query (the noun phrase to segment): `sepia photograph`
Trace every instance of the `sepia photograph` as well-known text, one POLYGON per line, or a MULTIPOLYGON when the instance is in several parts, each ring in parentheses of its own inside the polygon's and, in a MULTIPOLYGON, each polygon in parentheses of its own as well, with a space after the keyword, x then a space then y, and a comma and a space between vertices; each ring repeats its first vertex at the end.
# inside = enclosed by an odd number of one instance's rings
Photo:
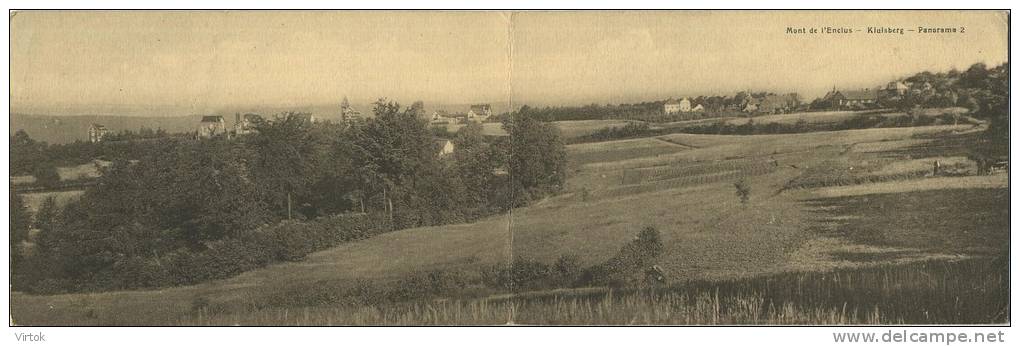
MULTIPOLYGON (((9 282, 9 327, 108 326, 966 326, 1007 327, 1011 324, 1010 227, 1010 10, 376 10, 10 10, 9 19, 9 282)), ((950 341, 1002 343, 1001 329, 961 329, 950 341)), ((872 342, 887 329, 835 334, 824 342, 872 342)), ((905 331, 910 342, 947 340, 905 331)), ((23 327, 13 338, 40 337, 23 327)))

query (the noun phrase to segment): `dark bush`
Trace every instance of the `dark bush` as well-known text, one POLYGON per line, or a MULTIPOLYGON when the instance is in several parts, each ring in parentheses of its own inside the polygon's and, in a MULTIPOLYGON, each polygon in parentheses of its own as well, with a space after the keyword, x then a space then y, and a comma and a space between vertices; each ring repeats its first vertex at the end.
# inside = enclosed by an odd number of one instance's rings
POLYGON ((46 278, 34 283, 30 292, 37 294, 59 294, 66 293, 74 289, 74 285, 70 280, 51 278, 46 278))
POLYGON ((39 165, 32 171, 32 175, 36 178, 35 184, 45 187, 54 187, 59 186, 61 179, 55 166, 51 166, 39 165))
POLYGON ((335 305, 344 301, 345 297, 344 288, 340 283, 332 281, 318 281, 310 285, 305 285, 298 287, 289 288, 280 293, 268 296, 259 302, 271 307, 293 307, 326 306, 335 305))
POLYGON ((749 201, 751 190, 751 186, 744 180, 742 179, 734 183, 735 190, 735 194, 740 200, 741 204, 745 204, 749 201))
POLYGON ((534 260, 523 258, 516 258, 509 268, 504 265, 498 265, 487 268, 482 272, 482 280, 487 286, 506 290, 525 290, 545 288, 555 285, 553 269, 547 264, 534 260))
POLYGON ((647 136, 649 132, 649 128, 648 123, 629 123, 621 127, 613 127, 600 129, 590 134, 569 139, 567 144, 572 144, 605 141, 632 138, 647 136))
POLYGON ((624 245, 616 255, 605 262, 583 270, 576 284, 582 286, 604 285, 614 287, 629 285, 640 281, 646 271, 654 265, 654 261, 661 255, 664 250, 659 231, 655 227, 648 226, 641 230, 632 241, 624 245))
POLYGON ((554 265, 555 274, 560 278, 562 282, 567 283, 571 282, 576 279, 583 269, 581 265, 579 256, 575 255, 561 255, 554 265))
POLYGON ((120 287, 129 289, 164 286, 173 284, 172 278, 168 270, 154 259, 135 256, 126 258, 116 263, 113 269, 120 287))
POLYGON ((387 299, 392 302, 408 301, 413 300, 431 298, 452 294, 464 289, 468 286, 468 281, 465 273, 458 271, 445 271, 436 270, 421 274, 415 275, 398 281, 395 286, 387 295, 387 299))
POLYGON ((272 242, 270 247, 275 259, 283 261, 297 261, 303 259, 306 255, 314 250, 315 239, 311 235, 315 232, 309 230, 315 226, 306 225, 292 221, 284 221, 277 225, 273 226, 266 231, 272 242))

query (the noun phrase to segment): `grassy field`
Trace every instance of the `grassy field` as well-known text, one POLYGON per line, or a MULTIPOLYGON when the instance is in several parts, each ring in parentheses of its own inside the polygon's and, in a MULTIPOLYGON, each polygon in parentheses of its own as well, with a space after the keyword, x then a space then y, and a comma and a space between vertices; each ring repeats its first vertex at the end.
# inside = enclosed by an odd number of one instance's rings
MULTIPOLYGON (((507 134, 502 128, 501 123, 482 123, 482 131, 483 135, 492 136, 506 136, 507 134)), ((465 124, 446 124, 446 129, 451 133, 455 133, 461 128, 465 126, 465 124)))
POLYGON ((729 280, 680 282, 667 286, 620 289, 599 288, 529 292, 507 297, 472 299, 442 299, 372 306, 317 306, 260 308, 257 301, 248 301, 231 309, 203 304, 170 305, 154 314, 117 315, 89 309, 71 324, 128 325, 270 325, 483 325, 506 324, 539 325, 648 325, 849 324, 999 324, 1008 323, 1008 262, 1001 258, 947 261, 925 261, 902 265, 882 265, 859 269, 842 269, 826 272, 798 272, 729 280))
MULTIPOLYGON (((67 181, 91 179, 97 178, 101 175, 99 171, 100 167, 106 167, 112 164, 110 161, 96 160, 92 162, 80 165, 68 167, 57 167, 56 169, 61 181, 67 181)), ((10 182, 15 185, 31 184, 36 182, 36 178, 30 175, 14 176, 10 177, 10 182)))
POLYGON ((567 145, 567 151, 571 166, 577 166, 591 163, 620 161, 636 157, 656 156, 684 151, 693 148, 682 144, 674 143, 658 137, 654 138, 643 138, 606 142, 601 142, 567 145))
POLYGON ((553 122, 560 130, 563 137, 566 138, 573 138, 588 135, 602 129, 625 126, 633 121, 619 120, 577 120, 573 121, 559 121, 553 122))
POLYGON ((71 201, 80 197, 84 192, 83 190, 71 190, 69 191, 43 192, 21 194, 24 201, 29 210, 33 213, 37 212, 39 208, 46 199, 52 197, 55 201, 57 206, 63 206, 71 201))
MULTIPOLYGON (((629 123, 629 121, 621 120, 580 120, 578 121, 561 121, 553 122, 560 130, 564 138, 572 138, 587 135, 601 129, 616 127, 621 127, 629 123)), ((494 122, 496 123, 483 123, 483 134, 491 136, 506 136, 507 134, 502 128, 502 123, 494 122)), ((465 125, 463 124, 448 124, 446 127, 448 131, 452 133, 457 131, 465 125)))
MULTIPOLYGON (((859 115, 870 114, 892 117, 907 115, 903 112, 883 109, 881 110, 853 111, 836 111, 806 112, 783 114, 760 115, 749 118, 745 117, 712 118, 657 124, 655 125, 661 127, 682 127, 696 125, 706 125, 722 120, 729 124, 736 125, 746 124, 751 118, 757 124, 777 123, 784 124, 793 124, 802 120, 807 124, 837 123, 859 115)), ((931 109, 925 109, 917 112, 917 116, 933 117, 945 114, 967 114, 967 109, 955 107, 957 108, 931 109)))
POLYGON ((907 324, 1006 323, 1009 315, 1008 292, 1009 278, 1007 261, 999 259, 980 259, 952 262, 919 262, 906 265, 884 265, 860 269, 842 269, 829 272, 788 273, 745 279, 686 282, 667 287, 621 290, 607 290, 522 297, 513 301, 514 322, 524 324, 560 325, 595 324, 618 325, 639 324, 720 325, 775 324, 907 324))
POLYGON ((301 262, 279 264, 215 282, 166 290, 44 296, 13 295, 12 315, 16 324, 184 325, 261 324, 491 324, 515 323, 560 324, 928 323, 984 323, 1009 321, 998 313, 1006 285, 1001 273, 968 269, 1006 255, 1001 245, 1008 236, 1008 176, 922 175, 934 157, 951 165, 971 165, 957 152, 969 144, 964 139, 939 150, 916 150, 933 138, 966 138, 971 126, 930 126, 779 135, 731 136, 685 134, 569 146, 571 173, 564 193, 514 211, 510 229, 507 216, 495 216, 474 223, 398 231, 318 252, 301 262), (484 297, 492 292, 464 290, 448 296, 394 304, 327 306, 265 304, 281 296, 298 296, 354 281, 383 286, 428 271, 459 271, 472 276, 513 256, 549 263, 571 254, 585 267, 606 261, 647 225, 660 230, 664 253, 656 260, 670 281, 669 287, 609 291, 599 288, 484 297), (980 311, 960 305, 938 306, 970 292, 982 292, 973 303, 984 304, 980 311), (735 197, 733 183, 742 179, 752 188, 747 204, 735 197), (809 180, 847 182, 851 185, 796 184, 809 180), (881 182, 859 178, 876 175, 885 177, 881 182), (958 274, 984 275, 984 281, 958 274), (820 298, 840 291, 831 301, 820 298), (807 296, 798 302, 793 292, 807 296))
POLYGON ((99 169, 102 167, 110 166, 113 162, 98 160, 92 162, 76 166, 68 167, 58 167, 57 170, 59 176, 62 181, 89 179, 98 178, 100 175, 99 169))

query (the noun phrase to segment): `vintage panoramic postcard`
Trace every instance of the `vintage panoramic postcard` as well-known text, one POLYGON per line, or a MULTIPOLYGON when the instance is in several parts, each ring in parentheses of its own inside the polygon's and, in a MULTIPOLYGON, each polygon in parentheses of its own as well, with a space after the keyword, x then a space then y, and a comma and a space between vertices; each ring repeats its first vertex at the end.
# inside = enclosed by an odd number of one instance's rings
POLYGON ((734 11, 15 11, 10 13, 9 206, 10 324, 16 326, 738 325, 1009 324, 1009 11, 734 11))

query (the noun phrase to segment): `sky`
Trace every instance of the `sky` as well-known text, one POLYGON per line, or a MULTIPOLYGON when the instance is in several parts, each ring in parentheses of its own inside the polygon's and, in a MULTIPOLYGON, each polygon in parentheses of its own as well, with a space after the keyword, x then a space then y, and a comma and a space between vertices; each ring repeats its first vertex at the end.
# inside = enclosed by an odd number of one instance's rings
POLYGON ((847 12, 796 11, 592 12, 266 12, 244 11, 183 12, 30 12, 18 12, 11 21, 11 109, 79 113, 156 108, 177 112, 193 112, 238 105, 278 106, 338 103, 345 96, 362 105, 383 96, 408 104, 418 99, 430 104, 507 103, 541 105, 566 105, 652 101, 673 97, 734 93, 743 90, 799 93, 812 99, 828 90, 871 87, 924 70, 965 69, 977 61, 993 66, 1008 60, 1008 16, 998 12, 927 11, 847 12), (787 34, 787 28, 818 28, 826 26, 865 29, 869 26, 915 29, 919 26, 965 28, 962 34, 787 34))

